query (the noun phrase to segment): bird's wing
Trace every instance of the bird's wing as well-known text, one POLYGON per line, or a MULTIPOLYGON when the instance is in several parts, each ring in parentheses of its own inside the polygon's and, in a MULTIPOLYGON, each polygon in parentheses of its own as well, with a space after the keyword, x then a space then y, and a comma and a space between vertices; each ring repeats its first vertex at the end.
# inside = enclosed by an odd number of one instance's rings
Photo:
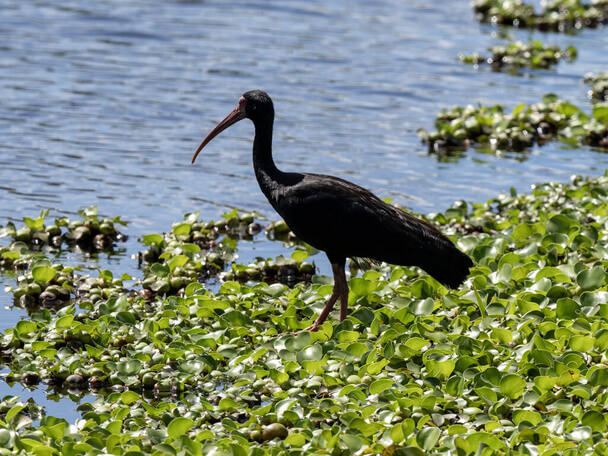
POLYGON ((420 266, 444 283, 457 286, 465 278, 472 261, 458 250, 448 238, 428 223, 384 202, 367 190, 349 182, 335 177, 313 174, 306 174, 297 184, 283 188, 277 202, 277 209, 291 229, 300 237, 314 247, 336 257, 364 257, 395 264, 420 266))
POLYGON ((295 185, 285 188, 284 193, 278 200, 279 211, 292 230, 307 242, 317 248, 345 256, 362 256, 387 261, 382 254, 382 246, 394 251, 395 247, 404 248, 411 243, 413 248, 427 237, 441 235, 437 230, 428 224, 384 202, 367 190, 349 182, 332 176, 305 174, 303 179, 295 185))

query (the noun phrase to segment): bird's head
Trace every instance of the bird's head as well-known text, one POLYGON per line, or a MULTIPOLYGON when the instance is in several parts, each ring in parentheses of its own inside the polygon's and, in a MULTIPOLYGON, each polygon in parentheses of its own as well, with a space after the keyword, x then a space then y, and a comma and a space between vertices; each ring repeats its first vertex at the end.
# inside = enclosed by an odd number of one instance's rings
POLYGON ((274 116, 274 110, 272 100, 264 91, 258 90, 254 90, 244 93, 240 98, 238 104, 234 110, 225 118, 206 136, 197 149, 190 163, 194 163, 201 150, 217 135, 232 125, 241 120, 247 118, 253 121, 255 125, 270 122, 271 127, 274 116))

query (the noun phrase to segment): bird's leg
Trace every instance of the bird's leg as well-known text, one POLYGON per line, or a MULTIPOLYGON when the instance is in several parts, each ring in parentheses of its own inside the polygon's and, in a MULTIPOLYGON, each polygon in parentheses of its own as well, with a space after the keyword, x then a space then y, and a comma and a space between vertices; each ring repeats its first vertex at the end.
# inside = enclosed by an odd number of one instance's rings
POLYGON ((349 288, 347 283, 345 274, 344 263, 340 264, 332 263, 332 267, 334 274, 334 290, 338 289, 340 302, 340 323, 346 319, 348 312, 347 308, 348 304, 349 288))
POLYGON ((326 304, 324 308, 318 317, 313 324, 303 331, 308 331, 313 332, 317 331, 322 324, 327 318, 327 317, 332 310, 339 296, 339 292, 334 284, 334 288, 332 294, 326 304))
POLYGON ((318 317, 312 325, 303 331, 307 331, 314 332, 318 330, 333 309, 339 297, 341 303, 340 310, 340 321, 342 321, 346 318, 347 314, 348 295, 349 291, 344 269, 345 263, 345 259, 336 259, 330 258, 332 269, 334 276, 334 285, 332 293, 324 308, 318 317))

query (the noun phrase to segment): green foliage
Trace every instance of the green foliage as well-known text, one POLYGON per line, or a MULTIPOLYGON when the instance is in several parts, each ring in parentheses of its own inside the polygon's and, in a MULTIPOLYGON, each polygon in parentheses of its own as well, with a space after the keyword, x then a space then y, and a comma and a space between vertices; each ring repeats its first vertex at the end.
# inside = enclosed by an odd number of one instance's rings
POLYGON ((596 28, 608 22, 608 2, 604 0, 598 0, 591 2, 583 0, 552 0, 545 3, 543 10, 537 13, 531 4, 527 4, 519 0, 474 0, 473 5, 480 21, 500 25, 505 25, 524 28, 538 29, 544 31, 575 31, 584 28, 596 28))
MULTIPOLYGON (((343 322, 326 322, 317 333, 288 334, 308 326, 324 306, 332 287, 323 277, 289 288, 282 284, 224 282, 216 293, 190 279, 179 296, 149 297, 126 291, 110 271, 100 271, 99 277, 71 281, 83 295, 79 313, 70 305, 53 314, 41 311, 22 321, 0 338, 0 353, 10 369, 7 381, 49 381, 55 385, 88 386, 102 391, 94 402, 79 405, 83 419, 74 424, 42 414, 41 409, 8 399, 0 404, 0 443, 7 452, 26 454, 337 454, 591 454, 607 445, 608 429, 604 415, 608 377, 608 286, 606 282, 608 223, 608 177, 586 180, 576 176, 569 184, 537 184, 529 194, 508 193, 482 204, 456 203, 444 213, 427 216, 477 261, 470 277, 459 290, 449 290, 415 268, 385 266, 350 279, 349 317, 343 322)), ((193 261, 186 250, 175 248, 175 253, 149 267, 161 281, 193 261)), ((40 260, 33 266, 40 282, 51 269, 61 275, 61 266, 40 260)), ((144 236, 147 245, 168 243, 166 237, 144 236)))
POLYGON ((518 69, 522 68, 541 69, 548 69, 555 65, 561 60, 571 61, 577 58, 577 52, 575 48, 570 46, 563 50, 557 46, 548 46, 538 40, 533 40, 528 43, 519 41, 505 45, 493 46, 487 50, 492 54, 488 57, 483 57, 476 53, 472 55, 459 54, 459 58, 463 63, 479 65, 485 63, 490 64, 495 71, 501 71, 518 69))
POLYGON ((608 72, 601 72, 597 74, 588 73, 584 78, 583 81, 591 86, 591 88, 588 92, 588 97, 596 101, 608 101, 608 72))
POLYGON ((569 102, 558 99, 554 94, 546 94, 542 102, 530 105, 520 104, 509 114, 502 105, 455 107, 449 110, 442 110, 435 120, 436 131, 430 133, 424 130, 418 131, 422 141, 428 143, 430 151, 435 151, 447 148, 467 148, 474 144, 486 146, 494 150, 508 150, 521 151, 536 144, 541 145, 548 140, 557 139, 572 144, 583 144, 599 147, 607 147, 608 127, 608 109, 601 105, 596 105, 591 116, 569 102))

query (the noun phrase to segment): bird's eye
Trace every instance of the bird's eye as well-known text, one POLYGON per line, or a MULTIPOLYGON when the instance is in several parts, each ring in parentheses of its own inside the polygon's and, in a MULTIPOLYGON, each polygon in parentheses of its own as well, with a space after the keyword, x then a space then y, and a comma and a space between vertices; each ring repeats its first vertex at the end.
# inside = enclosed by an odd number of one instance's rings
POLYGON ((242 97, 239 101, 239 105, 241 106, 245 106, 246 102, 247 101, 243 98, 242 97))

